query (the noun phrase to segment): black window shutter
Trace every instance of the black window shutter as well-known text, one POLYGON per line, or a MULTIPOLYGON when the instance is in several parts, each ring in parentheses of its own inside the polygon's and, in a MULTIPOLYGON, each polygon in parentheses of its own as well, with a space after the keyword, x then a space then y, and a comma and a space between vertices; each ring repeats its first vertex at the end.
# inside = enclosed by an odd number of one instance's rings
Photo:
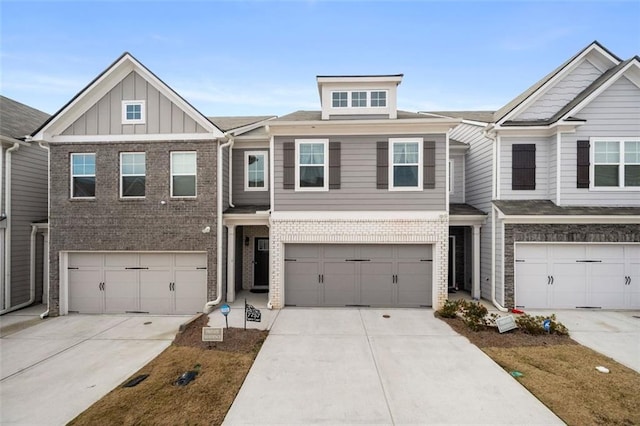
POLYGON ((435 189, 435 170, 436 166, 435 151, 435 141, 424 141, 423 146, 423 189, 435 189))
POLYGON ((329 189, 340 189, 341 177, 341 142, 329 142, 329 189))
POLYGON ((295 142, 284 142, 283 145, 283 189, 295 189, 295 142))
POLYGON ((590 144, 588 140, 578 140, 577 143, 577 188, 589 188, 590 181, 589 180, 589 169, 590 163, 589 159, 590 155, 589 151, 590 149, 590 144))
POLYGON ((535 190, 535 178, 536 168, 535 155, 536 149, 535 144, 514 144, 512 147, 512 190, 535 190))
POLYGON ((377 189, 388 189, 388 172, 389 174, 388 166, 388 141, 378 141, 377 144, 377 189))

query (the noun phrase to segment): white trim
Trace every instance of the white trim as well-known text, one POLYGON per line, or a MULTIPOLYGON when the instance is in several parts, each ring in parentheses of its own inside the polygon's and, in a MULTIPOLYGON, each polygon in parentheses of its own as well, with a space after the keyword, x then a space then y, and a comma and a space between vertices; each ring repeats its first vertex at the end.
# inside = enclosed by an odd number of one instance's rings
POLYGON ((495 195, 495 199, 499 200, 501 193, 500 189, 501 185, 501 137, 498 133, 496 140, 496 166, 495 170, 496 172, 495 195))
POLYGON ((457 126, 462 121, 458 119, 431 119, 426 117, 413 119, 378 119, 364 120, 360 119, 346 120, 323 120, 285 121, 273 121, 269 123, 267 131, 273 136, 289 136, 293 134, 303 136, 335 134, 346 135, 356 135, 371 134, 382 135, 415 134, 444 133, 457 126))
POLYGON ((119 194, 121 199, 144 199, 146 195, 146 152, 120 152, 120 161, 119 186, 120 190, 119 194), (123 177, 125 177, 123 173, 123 155, 132 155, 130 154, 142 155, 144 156, 145 166, 145 173, 141 175, 142 174, 127 174, 126 176, 132 176, 137 177, 141 176, 145 177, 145 195, 141 196, 124 196, 123 191, 123 177))
POLYGON ((465 165, 466 156, 462 158, 461 157, 461 162, 460 166, 462 167, 462 202, 466 204, 466 163, 465 165))
POLYGON ((268 168, 269 160, 268 150, 262 151, 244 151, 244 191, 254 192, 265 191, 269 190, 268 168), (251 156, 264 156, 263 177, 263 187, 249 187, 249 170, 248 157, 251 156))
POLYGON ((500 212, 499 217, 504 223, 515 224, 573 224, 577 223, 584 224, 626 224, 631 223, 635 224, 640 223, 640 215, 551 215, 513 215, 509 216, 505 215, 497 208, 496 209, 500 212))
POLYGON ((450 209, 450 203, 451 193, 453 185, 449 189, 449 184, 453 175, 450 169, 451 164, 450 147, 450 129, 445 135, 445 177, 449 178, 445 180, 445 206, 448 213, 450 209))
POLYGON ((170 151, 170 197, 174 199, 196 199, 198 194, 197 193, 197 168, 198 170, 197 161, 197 151, 170 151), (173 191, 173 179, 174 175, 173 168, 173 158, 174 154, 187 154, 185 153, 195 154, 195 172, 192 174, 179 174, 175 176, 195 176, 194 189, 195 195, 191 196, 174 196, 173 191))
POLYGON ((79 152, 75 153, 71 153, 70 156, 70 199, 85 200, 93 200, 97 197, 95 196, 97 179, 96 178, 97 166, 96 162, 97 156, 95 152, 79 152), (94 196, 83 197, 79 196, 74 196, 74 177, 94 177, 94 196), (94 159, 94 174, 83 174, 75 175, 73 169, 74 164, 73 160, 76 155, 93 155, 94 159))
POLYGON ((389 166, 388 169, 388 191, 423 191, 423 170, 424 166, 423 149, 423 138, 414 138, 389 138, 388 161, 389 166), (407 186, 395 186, 394 177, 394 169, 395 165, 394 160, 394 144, 409 143, 411 144, 416 143, 418 144, 418 164, 410 164, 400 163, 399 166, 417 166, 418 170, 417 185, 409 187, 407 186))
POLYGON ((451 158, 449 158, 448 165, 449 163, 448 174, 448 185, 449 189, 448 193, 450 194, 454 194, 455 192, 454 176, 455 170, 455 159, 451 158))
MULTIPOLYGON (((606 191, 619 192, 640 192, 640 186, 625 186, 624 181, 625 175, 624 171, 627 164, 624 159, 625 155, 625 142, 640 142, 640 136, 638 137, 591 137, 589 140, 590 147, 589 152, 590 159, 589 160, 589 191, 600 192, 606 191), (618 168, 618 186, 595 186, 595 165, 596 167, 595 157, 596 149, 595 144, 599 142, 618 142, 618 152, 619 158, 617 163, 598 163, 598 165, 616 165, 618 168)), ((640 166, 640 163, 629 163, 629 165, 640 166)))
POLYGON ((123 125, 130 124, 146 124, 146 100, 122 100, 122 107, 121 116, 123 125), (140 119, 127 119, 127 106, 134 106, 139 104, 140 108, 140 119))
POLYGON ((182 140, 207 141, 215 141, 216 137, 209 133, 183 133, 181 134, 135 134, 113 135, 67 135, 53 136, 49 138, 48 143, 79 143, 102 142, 125 142, 148 141, 173 141, 182 140))
POLYGON ((329 139, 295 139, 295 191, 302 192, 308 192, 329 191, 329 139), (323 166, 323 187, 300 187, 300 168, 301 166, 299 162, 300 154, 299 146, 303 144, 323 144, 323 150, 324 161, 323 166))
POLYGON ((562 185, 561 166, 561 153, 562 133, 558 132, 556 136, 556 196, 556 200, 555 204, 559 206, 561 205, 561 189, 562 185))
POLYGON ((275 185, 275 176, 274 169, 275 159, 274 161, 275 155, 275 139, 272 135, 269 140, 269 155, 270 159, 269 164, 269 176, 270 186, 271 190, 269 194, 270 198, 270 207, 273 211, 275 204, 275 189, 274 191, 275 185))
POLYGON ((283 211, 271 212, 271 220, 317 221, 355 221, 360 222, 383 221, 412 221, 421 220, 428 221, 439 220, 443 215, 447 215, 446 209, 436 211, 335 211, 283 211))

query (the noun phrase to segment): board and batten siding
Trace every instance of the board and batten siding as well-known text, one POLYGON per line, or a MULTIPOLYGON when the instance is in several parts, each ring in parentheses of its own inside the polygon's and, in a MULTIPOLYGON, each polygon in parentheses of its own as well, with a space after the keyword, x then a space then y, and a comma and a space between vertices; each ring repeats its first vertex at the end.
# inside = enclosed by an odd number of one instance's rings
POLYGON ((455 154, 450 154, 450 159, 452 163, 453 167, 453 172, 452 187, 450 192, 449 199, 450 203, 465 203, 464 188, 464 166, 465 168, 464 153, 455 154))
POLYGON ((482 134, 484 126, 461 123, 450 134, 450 138, 469 144, 470 147, 466 154, 465 177, 465 202, 488 214, 487 218, 480 231, 480 277, 481 293, 484 298, 490 298, 491 270, 491 245, 492 235, 491 231, 492 197, 492 169, 493 141, 482 134))
POLYGON ((532 199, 549 199, 549 160, 550 138, 544 137, 501 137, 500 162, 500 199, 511 199, 515 200, 532 199), (515 144, 536 144, 536 157, 535 190, 512 190, 512 146, 515 144))
POLYGON ((548 119, 566 105, 603 73, 585 58, 582 62, 563 79, 558 82, 545 93, 529 107, 515 118, 517 120, 531 120, 548 119))
MULTIPOLYGON (((269 150, 266 148, 253 148, 251 149, 233 149, 233 156, 232 164, 233 170, 233 181, 232 185, 233 195, 233 201, 234 205, 245 205, 268 206, 270 203, 270 187, 268 191, 245 191, 245 152, 250 151, 266 151, 267 159, 269 158, 269 150)), ((267 173, 267 182, 269 182, 269 177, 267 173)))
POLYGON ((314 136, 318 139, 327 139, 331 142, 341 142, 341 178, 340 189, 332 189, 328 191, 312 191, 306 192, 283 188, 283 142, 293 142, 297 139, 312 139, 307 136, 276 137, 275 142, 275 185, 274 210, 283 211, 440 211, 446 210, 445 183, 445 134, 439 134, 413 135, 357 136, 314 136), (425 189, 413 191, 391 191, 387 189, 377 189, 376 180, 377 165, 376 161, 377 149, 377 142, 402 137, 421 137, 425 141, 435 141, 435 156, 436 160, 435 177, 435 189, 425 189))
MULTIPOLYGON (((12 153, 11 216, 11 304, 15 305, 29 300, 30 286, 30 247, 31 223, 47 219, 48 211, 48 185, 47 180, 48 160, 47 151, 35 144, 29 146, 22 146, 12 153)), ((35 262, 42 264, 41 256, 35 262)))
POLYGON ((135 134, 169 134, 192 133, 206 133, 205 129, 200 125, 183 110, 171 101, 140 75, 133 71, 120 82, 82 115, 64 131, 62 135, 112 135, 135 134), (146 120, 145 124, 122 124, 122 104, 123 100, 145 100, 146 120))
POLYGON ((640 206, 640 190, 591 190, 587 188, 582 189, 576 188, 577 170, 577 140, 588 140, 594 137, 631 137, 640 139, 640 88, 623 76, 581 110, 574 115, 578 118, 585 119, 586 123, 578 128, 575 134, 563 134, 561 150, 561 205, 614 206, 640 206))

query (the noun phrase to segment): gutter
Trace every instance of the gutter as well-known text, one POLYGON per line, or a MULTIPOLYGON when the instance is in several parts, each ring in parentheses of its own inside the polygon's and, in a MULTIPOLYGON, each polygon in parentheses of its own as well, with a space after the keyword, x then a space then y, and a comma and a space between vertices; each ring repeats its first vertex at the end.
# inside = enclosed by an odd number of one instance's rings
POLYGON ((217 221, 216 225, 217 231, 216 240, 217 238, 217 258, 216 281, 217 288, 215 300, 206 302, 203 308, 203 313, 209 313, 217 305, 222 301, 222 245, 223 217, 222 208, 223 194, 222 190, 223 186, 223 148, 230 146, 234 143, 234 138, 228 132, 223 135, 228 138, 228 142, 218 145, 217 166, 217 221))
POLYGON ((233 203, 233 170, 232 166, 233 150, 235 139, 231 137, 229 147, 229 154, 228 163, 229 176, 228 180, 229 206, 232 207, 236 207, 233 203))
MULTIPOLYGON (((50 163, 51 165, 50 156, 50 150, 49 146, 40 141, 39 146, 47 151, 48 159, 47 163, 48 165, 48 178, 47 182, 50 183, 47 185, 48 189, 48 200, 47 225, 50 217, 50 194, 51 188, 50 181, 51 183, 50 163)), ((46 277, 47 293, 47 310, 39 316, 43 319, 49 316, 50 308, 50 303, 49 301, 51 292, 50 291, 50 278, 49 276, 46 277)), ((48 248, 47 246, 48 259, 50 259, 51 252, 50 254, 49 246, 50 236, 47 239, 48 248)), ((50 269, 49 274, 50 276, 50 269)))
POLYGON ((11 224, 12 220, 11 203, 11 162, 12 152, 18 150, 20 145, 17 141, 10 147, 6 151, 5 182, 5 189, 4 193, 5 197, 4 203, 5 209, 4 214, 6 218, 6 223, 4 247, 4 286, 5 308, 0 313, 0 315, 20 308, 23 304, 11 307, 11 256, 12 252, 11 247, 11 224))

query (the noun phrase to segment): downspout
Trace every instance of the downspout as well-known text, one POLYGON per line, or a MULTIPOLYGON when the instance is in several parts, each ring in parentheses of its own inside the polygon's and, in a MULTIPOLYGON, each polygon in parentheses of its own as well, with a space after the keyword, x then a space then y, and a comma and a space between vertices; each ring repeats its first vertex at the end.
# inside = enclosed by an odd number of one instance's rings
POLYGON ((234 142, 234 138, 230 139, 228 165, 229 174, 228 183, 229 202, 229 206, 232 207, 236 207, 233 203, 233 185, 232 187, 233 181, 233 176, 232 159, 234 142))
POLYGON ((217 269, 216 274, 217 293, 215 300, 206 302, 203 309, 203 313, 208 313, 217 305, 221 302, 222 298, 222 252, 223 210, 222 208, 223 194, 222 190, 223 186, 223 149, 233 144, 234 140, 230 134, 226 133, 223 135, 228 138, 228 142, 219 145, 218 149, 217 162, 217 236, 216 234, 217 242, 217 269))
POLYGON ((17 141, 11 147, 6 150, 5 183, 5 189, 4 193, 5 197, 4 204, 4 213, 6 218, 5 241, 4 253, 5 259, 4 270, 5 306, 6 308, 0 311, 0 315, 15 310, 11 306, 11 257, 12 253, 11 246, 11 224, 12 220, 11 203, 11 162, 12 152, 18 150, 20 145, 17 141))
MULTIPOLYGON (((51 165, 50 156, 50 148, 42 142, 39 142, 39 146, 47 151, 48 161, 47 160, 48 168, 48 177, 47 182, 48 194, 47 203, 48 207, 47 218, 48 223, 50 219, 50 194, 51 184, 50 163, 51 165)), ((50 278, 49 276, 46 277, 47 293, 47 310, 39 316, 42 319, 46 318, 49 314, 50 310, 49 297, 50 299, 50 278)), ((47 244, 50 245, 51 234, 49 233, 47 240, 47 244)), ((50 259, 51 254, 48 246, 47 249, 48 259, 50 259)), ((50 265, 48 265, 49 274, 50 276, 50 265)))

